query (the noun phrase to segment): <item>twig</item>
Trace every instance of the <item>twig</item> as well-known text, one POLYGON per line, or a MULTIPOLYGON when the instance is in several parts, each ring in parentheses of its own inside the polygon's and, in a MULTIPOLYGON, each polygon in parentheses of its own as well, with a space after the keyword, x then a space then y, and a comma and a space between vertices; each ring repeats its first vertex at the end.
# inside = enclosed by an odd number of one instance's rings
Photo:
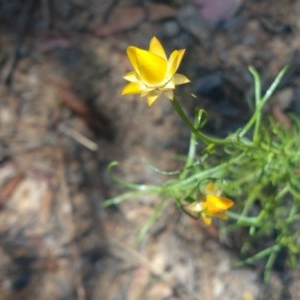
POLYGON ((98 149, 98 148, 97 144, 86 137, 74 129, 64 124, 60 124, 58 129, 65 134, 70 137, 77 141, 80 144, 92 151, 97 151, 98 149))

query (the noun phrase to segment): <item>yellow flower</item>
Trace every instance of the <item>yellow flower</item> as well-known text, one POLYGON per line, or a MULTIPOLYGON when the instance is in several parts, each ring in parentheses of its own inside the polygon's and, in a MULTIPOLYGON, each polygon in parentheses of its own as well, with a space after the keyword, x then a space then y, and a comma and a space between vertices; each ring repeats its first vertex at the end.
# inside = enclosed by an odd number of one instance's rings
POLYGON ((212 221, 212 217, 217 217, 222 219, 226 219, 226 212, 229 208, 233 206, 233 201, 225 197, 221 197, 221 191, 216 189, 214 183, 210 182, 206 187, 204 193, 204 197, 200 201, 196 201, 183 206, 184 211, 188 213, 191 216, 196 218, 201 217, 206 225, 210 225, 212 221))
POLYGON ((189 80, 186 76, 176 73, 177 70, 185 53, 185 49, 177 50, 173 51, 168 59, 164 50, 159 40, 155 37, 153 37, 150 42, 149 50, 146 50, 131 46, 127 48, 127 54, 134 69, 134 71, 127 73, 123 78, 130 82, 130 83, 126 85, 122 91, 122 95, 131 94, 141 94, 142 97, 147 95, 147 102, 150 107, 157 99, 157 98, 163 94, 171 100, 174 98, 173 91, 176 85, 184 84, 189 82, 189 80))

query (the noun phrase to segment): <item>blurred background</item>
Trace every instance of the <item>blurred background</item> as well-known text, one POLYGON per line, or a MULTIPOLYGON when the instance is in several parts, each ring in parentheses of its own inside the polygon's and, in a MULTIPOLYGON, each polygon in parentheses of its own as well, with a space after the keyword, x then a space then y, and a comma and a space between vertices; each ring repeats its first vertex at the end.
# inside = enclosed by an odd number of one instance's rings
POLYGON ((263 86, 267 86, 282 68, 289 63, 290 68, 267 109, 277 121, 287 126, 291 125, 288 112, 300 113, 299 87, 300 63, 300 1, 244 0, 139 0, 0 0, 0 300, 7 300, 153 300, 167 299, 208 300, 300 299, 299 270, 289 270, 280 264, 272 273, 269 286, 263 286, 261 277, 262 265, 234 268, 231 264, 238 259, 243 237, 241 233, 220 242, 218 226, 204 227, 201 221, 194 221, 177 210, 171 201, 140 245, 134 245, 134 238, 151 213, 154 205, 159 199, 145 197, 104 209, 100 207, 104 200, 120 193, 124 190, 111 181, 106 170, 108 164, 115 160, 120 163, 114 174, 129 182, 158 184, 167 177, 157 174, 144 164, 144 160, 163 170, 173 170, 180 165, 176 156, 185 154, 190 136, 173 111, 169 101, 159 101, 149 109, 145 101, 137 96, 121 97, 120 92, 125 83, 122 76, 131 69, 125 50, 130 44, 146 49, 152 36, 157 36, 169 53, 175 49, 187 49, 180 71, 191 79, 191 84, 184 86, 180 100, 193 117, 194 107, 205 107, 209 116, 206 131, 222 136, 236 129, 247 120, 252 108, 253 84, 247 66, 252 65, 261 73, 263 86), (197 94, 197 99, 190 97, 190 93, 197 94))

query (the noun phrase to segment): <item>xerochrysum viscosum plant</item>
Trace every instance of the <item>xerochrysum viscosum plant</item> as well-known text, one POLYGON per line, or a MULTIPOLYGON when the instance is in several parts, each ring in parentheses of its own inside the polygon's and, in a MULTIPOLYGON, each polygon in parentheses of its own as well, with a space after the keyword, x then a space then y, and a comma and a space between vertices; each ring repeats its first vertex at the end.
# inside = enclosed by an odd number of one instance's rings
POLYGON ((178 85, 188 83, 189 79, 184 75, 177 73, 186 49, 174 50, 168 58, 159 40, 155 37, 150 40, 149 51, 133 46, 128 47, 127 54, 134 70, 123 76, 129 83, 124 87, 122 94, 139 94, 147 99, 149 107, 158 99, 164 97, 169 99, 174 109, 191 133, 188 152, 184 165, 181 170, 169 173, 171 179, 158 186, 117 181, 131 190, 106 201, 105 206, 142 196, 157 195, 159 199, 151 217, 140 232, 139 239, 143 237, 169 201, 173 200, 176 206, 189 216, 203 220, 205 225, 210 225, 215 217, 224 221, 219 222, 222 232, 233 231, 240 228, 246 231, 246 239, 240 250, 251 256, 246 259, 246 263, 252 263, 259 259, 266 259, 265 271, 267 275, 281 251, 287 251, 290 265, 295 264, 297 256, 300 252, 300 236, 299 232, 300 220, 300 124, 299 118, 293 117, 294 128, 287 128, 277 123, 269 116, 263 115, 263 110, 284 75, 286 68, 281 71, 267 90, 263 93, 259 75, 253 68, 249 68, 254 80, 254 92, 255 110, 246 124, 224 138, 215 137, 204 133, 203 108, 197 109, 195 120, 190 120, 179 101, 174 95, 174 91, 178 85), (199 148, 199 142, 205 147, 199 148))

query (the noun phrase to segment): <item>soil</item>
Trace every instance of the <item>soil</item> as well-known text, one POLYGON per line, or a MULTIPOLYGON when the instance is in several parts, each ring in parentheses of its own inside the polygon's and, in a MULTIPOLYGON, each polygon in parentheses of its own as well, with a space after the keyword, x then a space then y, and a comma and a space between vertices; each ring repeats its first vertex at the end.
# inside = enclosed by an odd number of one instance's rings
POLYGON ((0 2, 0 238, 0 300, 65 300, 108 299, 150 300, 168 299, 209 300, 300 299, 300 269, 279 268, 272 271, 270 282, 263 285, 260 266, 234 267, 234 262, 239 260, 239 252, 233 241, 220 242, 218 225, 207 227, 183 214, 170 202, 154 226, 139 245, 134 244, 136 235, 145 223, 158 199, 154 197, 142 197, 106 208, 102 208, 103 201, 124 191, 121 186, 113 182, 107 170, 110 162, 117 161, 119 165, 114 171, 114 175, 129 182, 158 184, 167 177, 158 174, 148 167, 145 161, 162 170, 175 170, 179 164, 177 157, 186 153, 189 134, 175 114, 169 101, 162 99, 149 108, 144 100, 136 96, 121 96, 120 92, 125 83, 122 76, 131 69, 125 49, 132 44, 146 49, 152 36, 158 36, 169 53, 174 49, 187 48, 181 69, 191 80, 191 84, 181 89, 185 94, 196 93, 197 99, 188 96, 180 99, 192 117, 194 107, 204 107, 210 116, 206 131, 222 136, 244 124, 251 111, 253 83, 247 66, 252 65, 261 73, 263 86, 267 86, 285 64, 291 66, 266 112, 272 113, 279 123, 289 124, 288 111, 300 114, 300 45, 300 0, 273 1, 269 0, 239 1, 238 10, 226 20, 208 20, 202 17, 200 8, 189 1, 77 0, 59 1, 14 0, 0 2))

